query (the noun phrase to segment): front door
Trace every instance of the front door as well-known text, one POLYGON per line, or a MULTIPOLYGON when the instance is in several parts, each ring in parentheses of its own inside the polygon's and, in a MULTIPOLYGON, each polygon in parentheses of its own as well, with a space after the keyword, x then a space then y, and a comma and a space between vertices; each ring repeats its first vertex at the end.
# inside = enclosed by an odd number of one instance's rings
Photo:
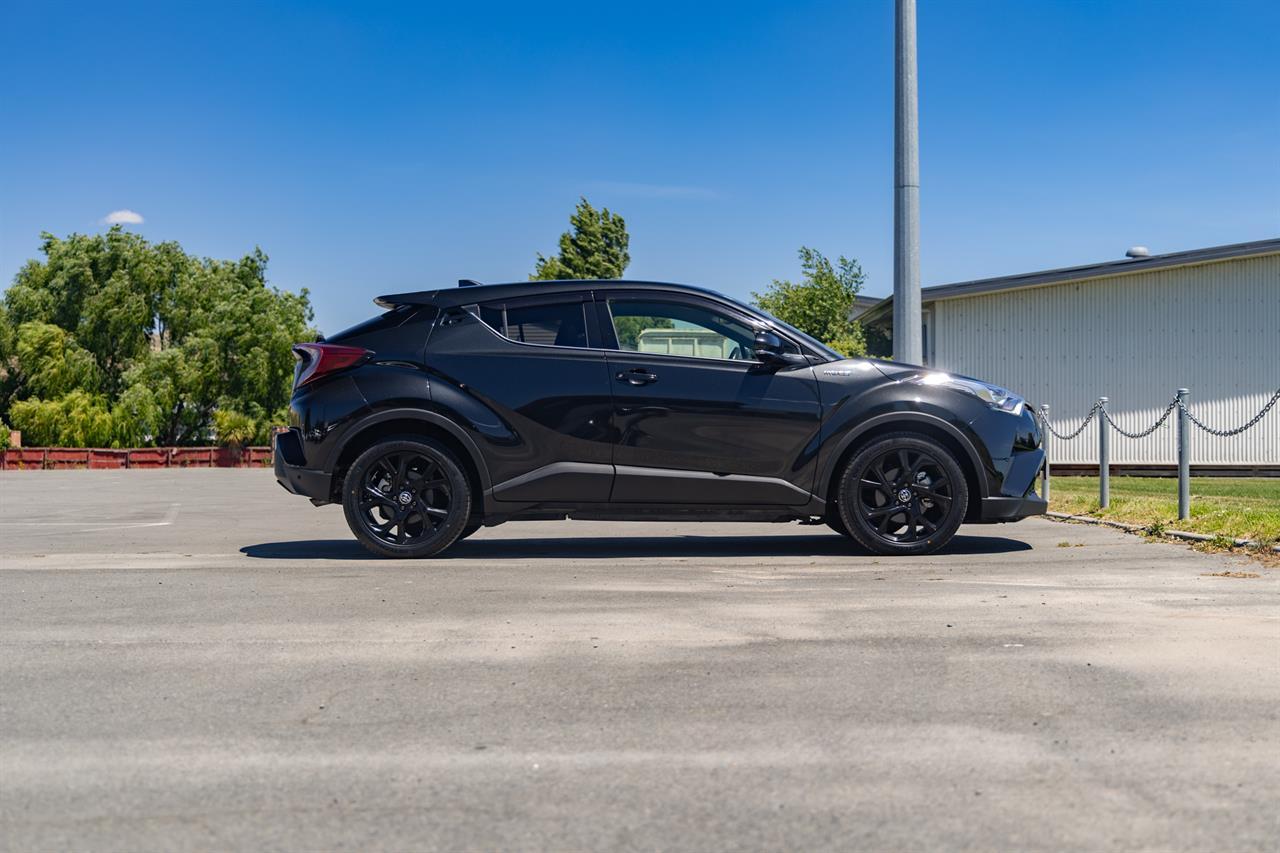
POLYGON ((753 359, 752 350, 756 328, 752 318, 713 301, 673 294, 597 291, 597 310, 610 350, 606 355, 612 382, 615 479, 611 498, 614 502, 796 505, 808 502, 814 479, 813 452, 818 441, 820 410, 816 379, 809 365, 772 371, 753 359))

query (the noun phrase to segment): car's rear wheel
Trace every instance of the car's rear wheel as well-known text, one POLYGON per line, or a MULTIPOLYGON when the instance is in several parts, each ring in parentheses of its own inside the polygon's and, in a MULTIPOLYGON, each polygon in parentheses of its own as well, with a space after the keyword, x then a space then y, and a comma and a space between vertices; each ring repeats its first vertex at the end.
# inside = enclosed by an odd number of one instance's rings
POLYGON ((843 471, 838 492, 838 508, 841 520, 853 538, 873 552, 884 555, 920 555, 934 552, 949 542, 964 519, 968 501, 967 484, 959 464, 950 450, 932 438, 910 433, 897 433, 878 438, 854 454, 843 471))
POLYGON ((471 515, 471 498, 469 482, 460 465, 447 448, 428 439, 392 439, 375 444, 357 457, 344 479, 343 504, 347 522, 359 541, 371 552, 385 557, 416 558, 434 556, 447 548, 460 537, 471 515))

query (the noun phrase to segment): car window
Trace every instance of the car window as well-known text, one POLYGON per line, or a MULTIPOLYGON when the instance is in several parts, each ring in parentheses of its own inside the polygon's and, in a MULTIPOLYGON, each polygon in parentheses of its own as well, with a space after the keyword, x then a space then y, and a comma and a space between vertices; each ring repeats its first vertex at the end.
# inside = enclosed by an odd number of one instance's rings
POLYGON ((482 320, 499 334, 506 336, 504 310, 501 306, 480 305, 479 308, 479 315, 482 320))
POLYGON ((588 346, 584 303, 580 301, 507 307, 488 305, 480 305, 480 316, 482 320, 500 334, 515 341, 532 344, 584 348, 588 346))
POLYGON ((653 300, 610 299, 608 304, 620 350, 689 357, 754 361, 753 352, 755 329, 731 316, 708 307, 684 302, 653 300))

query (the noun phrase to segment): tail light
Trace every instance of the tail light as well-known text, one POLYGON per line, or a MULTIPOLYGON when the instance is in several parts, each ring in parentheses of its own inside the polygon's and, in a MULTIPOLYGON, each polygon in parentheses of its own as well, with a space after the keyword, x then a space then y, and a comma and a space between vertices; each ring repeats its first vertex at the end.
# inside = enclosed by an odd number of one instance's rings
POLYGON ((370 351, 362 348, 323 343, 303 343, 294 345, 292 350, 298 360, 295 372, 294 388, 300 387, 334 372, 358 364, 374 354, 370 351))

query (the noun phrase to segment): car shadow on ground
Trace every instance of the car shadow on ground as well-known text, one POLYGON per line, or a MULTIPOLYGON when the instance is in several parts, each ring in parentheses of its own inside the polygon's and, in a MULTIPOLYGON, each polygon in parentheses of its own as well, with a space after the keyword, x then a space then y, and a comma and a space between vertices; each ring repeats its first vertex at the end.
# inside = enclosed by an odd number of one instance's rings
MULTIPOLYGON (((745 536, 698 536, 694 535, 627 537, 537 538, 480 538, 457 543, 436 559, 476 559, 485 560, 547 558, 764 557, 771 556, 864 557, 873 555, 854 542, 838 535, 745 536)), ((274 542, 245 546, 239 550, 247 556, 262 559, 329 559, 340 560, 383 559, 371 554, 353 539, 329 539, 274 542)), ((1030 550, 1031 546, 1024 542, 1003 537, 958 535, 936 555, 995 554, 1030 550)))

